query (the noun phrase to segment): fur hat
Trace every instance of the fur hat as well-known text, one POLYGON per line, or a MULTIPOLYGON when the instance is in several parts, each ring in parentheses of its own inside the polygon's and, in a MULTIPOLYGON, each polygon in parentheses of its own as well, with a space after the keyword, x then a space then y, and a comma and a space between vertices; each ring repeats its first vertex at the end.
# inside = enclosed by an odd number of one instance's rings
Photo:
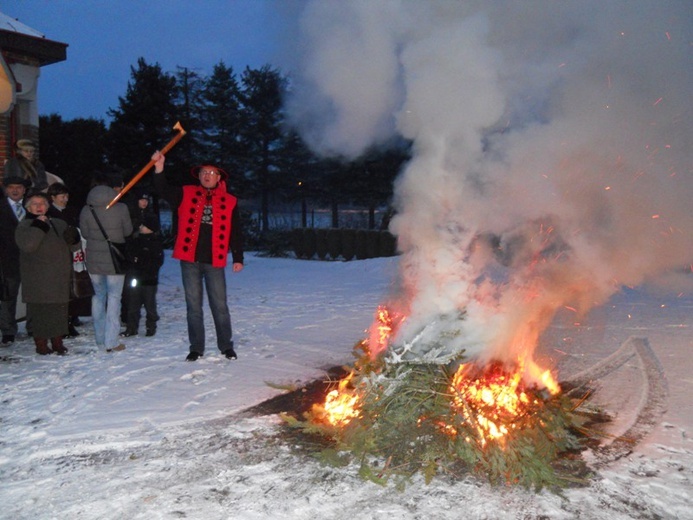
POLYGON ((36 147, 35 143, 32 140, 28 139, 21 139, 16 142, 16 148, 19 149, 23 150, 28 149, 35 149, 36 147))
POLYGON ((2 182, 5 187, 6 186, 14 184, 15 185, 22 185, 26 188, 29 188, 31 185, 31 181, 18 176, 10 176, 2 178, 2 182))

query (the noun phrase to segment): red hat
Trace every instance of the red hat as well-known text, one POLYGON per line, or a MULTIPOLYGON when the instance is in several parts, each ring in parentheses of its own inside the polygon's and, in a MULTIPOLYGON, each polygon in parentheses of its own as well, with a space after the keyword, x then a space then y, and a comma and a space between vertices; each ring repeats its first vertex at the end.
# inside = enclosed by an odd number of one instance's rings
POLYGON ((224 180, 228 179, 228 175, 222 168, 212 165, 200 165, 194 166, 191 170, 191 175, 198 180, 199 176, 199 172, 204 168, 210 168, 215 170, 219 172, 221 179, 224 180))

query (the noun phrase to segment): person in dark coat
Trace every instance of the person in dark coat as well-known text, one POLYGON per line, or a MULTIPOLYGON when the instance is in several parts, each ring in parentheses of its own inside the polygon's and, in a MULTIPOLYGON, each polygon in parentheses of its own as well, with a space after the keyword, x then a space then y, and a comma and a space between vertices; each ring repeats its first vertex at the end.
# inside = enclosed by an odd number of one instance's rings
POLYGON ((46 192, 51 202, 47 215, 51 218, 58 218, 65 221, 70 225, 74 227, 79 227, 79 212, 73 207, 68 205, 69 199, 69 191, 66 185, 60 182, 57 182, 50 185, 46 192))
POLYGON ((92 299, 92 316, 97 346, 104 347, 107 352, 122 350, 126 347, 119 343, 121 300, 125 274, 117 274, 111 256, 108 243, 90 209, 93 208, 110 241, 116 243, 125 243, 125 239, 132 233, 132 223, 127 206, 119 202, 107 209, 108 205, 123 187, 123 175, 116 172, 97 174, 96 181, 97 185, 88 193, 86 206, 80 212, 80 229, 83 237, 86 241, 86 262, 95 293, 92 299))
MULTIPOLYGON (((133 195, 129 198, 127 193, 121 200, 128 206, 133 226, 133 232, 130 238, 133 239, 139 235, 140 226, 147 215, 152 215, 157 218, 151 207, 151 195, 149 191, 139 189, 130 191, 133 195)), ((121 323, 128 323, 129 280, 126 279, 121 300, 121 323)), ((121 333, 121 337, 127 337, 135 334, 129 333, 130 328, 123 333, 121 333)))
POLYGON ((40 191, 45 191, 48 186, 47 175, 44 166, 38 158, 36 146, 33 141, 26 139, 21 139, 16 142, 15 156, 9 159, 4 166, 4 177, 19 177, 28 181, 33 190, 40 191))
POLYGON ((140 217, 140 223, 135 237, 128 241, 128 253, 130 264, 125 280, 125 293, 127 311, 126 328, 120 337, 128 337, 138 334, 142 306, 144 306, 146 317, 146 337, 155 335, 159 316, 157 310, 156 296, 158 285, 158 275, 164 259, 162 240, 159 235, 160 226, 158 217, 153 213, 147 213, 140 217))
POLYGON ((0 330, 2 334, 2 346, 9 346, 14 342, 18 327, 16 319, 17 307, 17 300, 21 283, 19 261, 20 252, 15 240, 15 231, 19 223, 25 217, 24 198, 30 182, 21 177, 9 177, 4 177, 4 196, 0 197, 0 270, 2 286, 0 302, 0 330))
MULTIPOLYGON (((66 185, 60 182, 56 182, 48 186, 46 193, 51 201, 51 205, 46 213, 48 217, 64 220, 68 225, 79 228, 79 212, 73 207, 68 205, 69 199, 69 191, 66 185)), ((68 311, 68 331, 67 338, 80 336, 80 332, 75 327, 81 324, 78 316, 87 316, 91 314, 91 297, 83 298, 71 298, 68 311)), ((80 270, 86 269, 83 247, 79 247, 73 254, 73 269, 80 270)))
POLYGON ((42 193, 34 193, 28 197, 25 206, 27 213, 26 218, 19 223, 15 232, 15 238, 20 251, 20 264, 22 284, 22 299, 27 305, 27 319, 31 320, 33 337, 37 354, 44 355, 54 353, 62 355, 69 351, 63 344, 63 337, 67 332, 68 303, 70 296, 70 279, 72 267, 72 254, 71 247, 79 243, 79 234, 76 229, 62 220, 49 218, 46 214, 50 204, 47 196, 42 193))
POLYGON ((203 313, 203 284, 206 292, 216 331, 218 349, 228 359, 237 359, 232 338, 232 325, 227 301, 226 280, 226 268, 229 251, 232 255, 232 272, 240 272, 243 268, 243 247, 241 222, 236 198, 226 190, 227 173, 222 169, 213 165, 196 166, 190 171, 199 184, 180 187, 169 186, 162 172, 164 167, 165 157, 157 151, 152 158, 155 162, 154 185, 159 194, 167 199, 172 208, 177 208, 178 222, 176 239, 172 256, 180 261, 182 280, 185 294, 188 330, 190 345, 186 361, 195 361, 205 353, 205 337, 203 313))

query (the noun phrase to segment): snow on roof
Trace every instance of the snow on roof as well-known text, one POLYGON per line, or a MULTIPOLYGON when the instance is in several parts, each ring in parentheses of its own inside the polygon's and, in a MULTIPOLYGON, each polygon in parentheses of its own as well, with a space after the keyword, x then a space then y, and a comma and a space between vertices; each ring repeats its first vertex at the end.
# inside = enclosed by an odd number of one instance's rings
POLYGON ((29 27, 18 20, 0 12, 0 30, 15 32, 39 38, 45 38, 44 34, 36 30, 29 27))

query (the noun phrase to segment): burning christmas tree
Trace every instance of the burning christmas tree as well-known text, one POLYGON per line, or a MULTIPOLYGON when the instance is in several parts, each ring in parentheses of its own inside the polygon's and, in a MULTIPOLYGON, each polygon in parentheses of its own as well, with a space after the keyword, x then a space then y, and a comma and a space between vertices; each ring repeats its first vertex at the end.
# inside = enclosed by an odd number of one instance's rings
POLYGON ((494 483, 515 483, 530 487, 563 485, 574 480, 573 475, 557 473, 554 465, 560 457, 572 456, 581 450, 581 442, 588 438, 579 432, 590 415, 577 411, 577 402, 563 395, 547 370, 543 375, 544 386, 528 385, 522 379, 524 368, 519 363, 513 366, 497 362, 484 366, 463 362, 463 356, 445 364, 404 361, 384 355, 383 345, 396 330, 395 321, 385 308, 379 308, 371 337, 357 345, 358 359, 347 376, 305 415, 305 422, 287 418, 291 424, 330 438, 335 444, 325 453, 341 452, 344 457, 348 453, 361 463, 361 476, 380 482, 387 481, 390 476, 408 477, 421 471, 428 480, 441 473, 457 476, 472 473, 483 476, 494 483), (377 337, 378 344, 370 344, 377 337))
POLYGON ((520 2, 319 2, 306 2, 300 24, 303 34, 300 74, 286 109, 312 148, 327 155, 358 157, 370 147, 397 139, 411 143, 411 158, 396 180, 393 205, 397 211, 388 228, 397 238, 400 255, 396 287, 362 343, 350 377, 310 414, 308 422, 335 440, 337 451, 354 453, 362 463, 363 473, 375 478, 393 473, 456 471, 460 465, 495 481, 540 485, 557 481, 551 465, 562 455, 578 448, 582 417, 577 405, 534 358, 542 336, 560 309, 571 309, 579 318, 625 287, 643 284, 691 262, 693 214, 690 210, 690 118, 682 116, 690 100, 689 51, 683 12, 677 8, 627 9, 620 2, 545 3, 533 9, 520 2))

